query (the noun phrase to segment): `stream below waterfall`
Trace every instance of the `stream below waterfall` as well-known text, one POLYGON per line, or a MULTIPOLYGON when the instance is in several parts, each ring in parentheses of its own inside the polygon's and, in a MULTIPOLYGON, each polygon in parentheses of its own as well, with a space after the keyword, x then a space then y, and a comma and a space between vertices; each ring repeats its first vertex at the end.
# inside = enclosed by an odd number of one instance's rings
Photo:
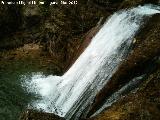
POLYGON ((46 76, 44 75, 50 74, 51 71, 47 71, 45 68, 40 65, 39 61, 35 59, 36 60, 0 60, 0 120, 18 120, 18 119, 20 116, 21 112, 27 108, 29 103, 35 100, 39 100, 39 96, 35 95, 36 94, 29 93, 25 90, 26 86, 23 86, 22 88, 22 83, 27 80, 36 75, 41 75, 46 76))

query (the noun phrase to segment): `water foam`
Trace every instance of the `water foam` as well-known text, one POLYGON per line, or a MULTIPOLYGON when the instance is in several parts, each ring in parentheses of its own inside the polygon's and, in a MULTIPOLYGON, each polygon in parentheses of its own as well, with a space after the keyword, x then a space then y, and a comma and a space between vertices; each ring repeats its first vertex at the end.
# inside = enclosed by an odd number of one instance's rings
POLYGON ((127 10, 123 10, 118 12, 111 16, 92 40, 91 44, 87 48, 76 61, 70 69, 62 76, 52 76, 35 78, 34 75, 31 80, 28 84, 28 92, 33 92, 38 94, 41 96, 41 100, 35 101, 31 104, 35 107, 39 109, 42 109, 47 112, 52 112, 68 119, 74 118, 76 120, 80 116, 85 113, 87 113, 87 111, 94 100, 95 96, 104 86, 117 69, 123 59, 125 59, 130 50, 130 46, 135 35, 143 23, 144 19, 148 16, 158 13, 160 13, 160 7, 155 6, 151 5, 147 5, 145 6, 141 6, 127 10))

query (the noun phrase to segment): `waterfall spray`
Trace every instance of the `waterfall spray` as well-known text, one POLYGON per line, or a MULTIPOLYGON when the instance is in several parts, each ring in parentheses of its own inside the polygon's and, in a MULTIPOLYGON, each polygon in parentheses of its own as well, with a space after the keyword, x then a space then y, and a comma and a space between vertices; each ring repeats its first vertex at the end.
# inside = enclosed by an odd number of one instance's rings
POLYGON ((144 18, 146 18, 154 14, 159 13, 160 7, 155 6, 151 5, 144 5, 146 6, 141 6, 127 10, 124 10, 117 12, 109 18, 100 30, 92 40, 90 44, 86 49, 80 56, 68 71, 62 76, 49 76, 45 78, 44 77, 32 78, 31 82, 27 83, 29 86, 28 88, 29 92, 35 92, 40 95, 42 99, 32 103, 33 106, 39 109, 43 109, 44 111, 54 113, 67 119, 72 119, 77 120, 81 115, 85 116, 87 113, 91 104, 92 104, 96 95, 104 86, 112 76, 115 72, 120 64, 126 57, 130 51, 131 44, 134 37, 144 22, 144 18))

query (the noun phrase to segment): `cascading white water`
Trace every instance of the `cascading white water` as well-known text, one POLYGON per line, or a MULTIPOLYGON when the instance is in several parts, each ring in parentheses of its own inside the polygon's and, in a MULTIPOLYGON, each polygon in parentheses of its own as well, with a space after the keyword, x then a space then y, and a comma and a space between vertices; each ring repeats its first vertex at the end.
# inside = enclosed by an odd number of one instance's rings
POLYGON ((140 6, 136 8, 121 11, 117 12, 108 20, 97 34, 92 40, 91 44, 87 48, 76 61, 70 69, 62 76, 55 76, 41 77, 43 76, 36 77, 34 76, 31 81, 27 82, 26 83, 28 87, 28 92, 34 92, 40 95, 42 98, 41 100, 33 102, 33 106, 39 109, 40 108, 47 112, 52 112, 68 119, 74 118, 74 120, 79 119, 77 118, 83 114, 84 116, 84 109, 87 114, 87 110, 94 100, 95 96, 99 90, 103 88, 106 83, 117 69, 122 60, 126 57, 129 52, 132 41, 135 35, 143 23, 143 18, 151 15, 156 13, 160 13, 158 6, 147 5, 145 6, 140 6))

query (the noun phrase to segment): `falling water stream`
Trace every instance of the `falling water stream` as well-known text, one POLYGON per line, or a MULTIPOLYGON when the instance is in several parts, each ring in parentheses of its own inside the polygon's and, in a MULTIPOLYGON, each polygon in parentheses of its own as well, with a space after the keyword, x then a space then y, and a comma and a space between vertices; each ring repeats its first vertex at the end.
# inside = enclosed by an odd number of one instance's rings
POLYGON ((132 41, 134 37, 142 25, 144 25, 144 20, 148 17, 154 14, 159 13, 160 7, 151 5, 144 5, 146 6, 141 6, 134 8, 117 12, 110 17, 92 40, 90 44, 86 49, 80 56, 68 71, 62 76, 50 76, 46 77, 40 76, 33 76, 31 80, 23 83, 28 86, 28 92, 32 92, 37 94, 41 96, 41 99, 33 102, 30 105, 38 109, 42 109, 47 112, 54 113, 67 119, 71 119, 71 118, 75 120, 79 118, 82 114, 85 115, 89 109, 89 107, 93 102, 96 95, 104 86, 112 76, 115 72, 120 64, 127 56, 131 49, 132 41))

